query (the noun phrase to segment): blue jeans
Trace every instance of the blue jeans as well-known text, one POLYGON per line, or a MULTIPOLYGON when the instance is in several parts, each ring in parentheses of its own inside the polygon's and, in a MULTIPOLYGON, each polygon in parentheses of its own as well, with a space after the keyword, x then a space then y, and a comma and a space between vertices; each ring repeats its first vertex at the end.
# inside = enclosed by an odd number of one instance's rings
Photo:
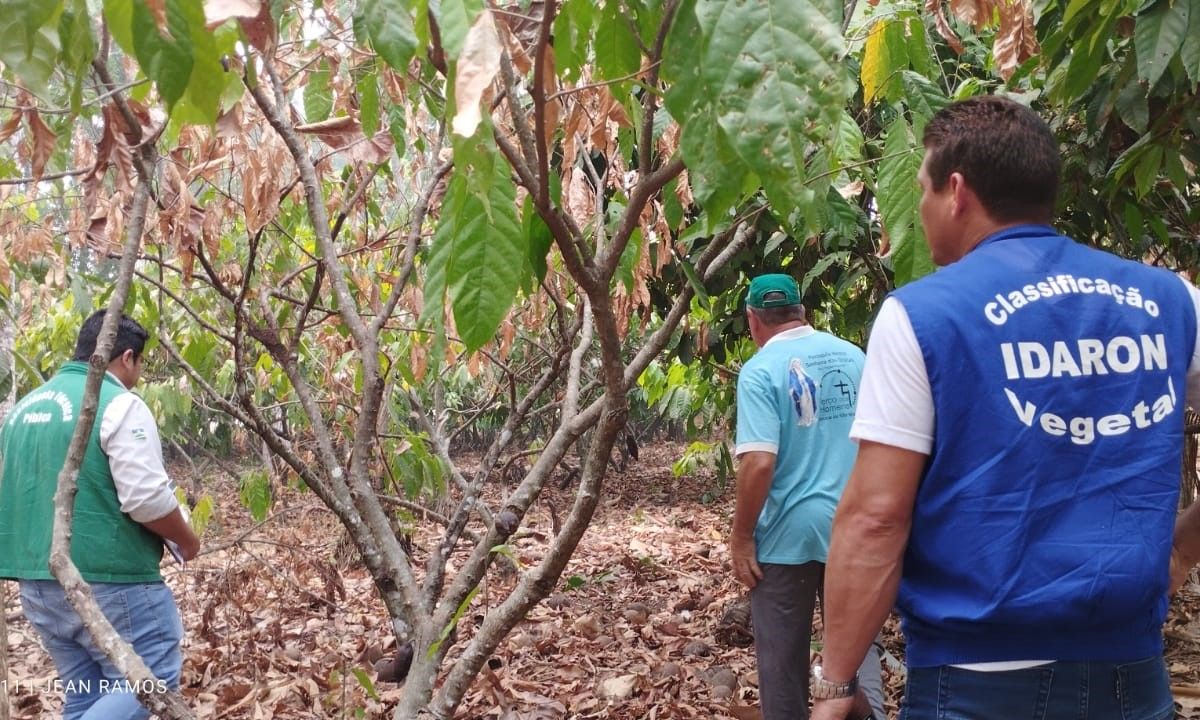
MULTIPOLYGON (((141 705, 128 682, 96 646, 56 580, 24 580, 19 583, 24 615, 40 636, 43 645, 54 661, 64 693, 64 720, 141 720, 149 717, 149 712, 141 705)), ((91 586, 101 610, 124 640, 130 643, 159 681, 158 687, 178 688, 182 661, 181 646, 183 627, 173 596, 164 583, 137 584, 95 583, 91 586)))
POLYGON ((1127 663, 1087 662, 1058 662, 1026 669, 1000 672, 983 672, 951 667, 909 668, 904 701, 900 720, 1169 720, 1175 715, 1166 666, 1161 656, 1127 663))

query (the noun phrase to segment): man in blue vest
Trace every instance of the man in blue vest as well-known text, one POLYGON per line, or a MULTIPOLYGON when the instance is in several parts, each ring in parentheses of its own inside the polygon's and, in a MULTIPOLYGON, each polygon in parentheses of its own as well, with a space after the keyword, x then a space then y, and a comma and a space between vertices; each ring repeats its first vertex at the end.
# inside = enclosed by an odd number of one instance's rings
POLYGON ((859 659, 895 604, 907 642, 906 717, 1169 719, 1174 711, 1162 649, 1186 403, 1200 397, 1197 321, 1200 293, 1178 275, 1080 245, 1051 228, 1060 171, 1059 149, 1050 128, 1030 109, 1002 97, 977 97, 950 105, 935 115, 924 130, 920 215, 938 272, 896 291, 881 307, 870 341, 853 436, 861 446, 836 518, 826 578, 828 605, 825 649, 815 718, 845 717, 859 659))
MULTIPOLYGON (((172 595, 158 572, 164 541, 173 542, 182 559, 191 559, 199 551, 199 542, 182 513, 163 465, 157 425, 147 406, 132 390, 141 375, 147 332, 133 320, 122 315, 100 392, 98 410, 80 470, 72 530, 71 555, 83 578, 89 582, 101 609, 121 636, 132 645, 164 687, 177 688, 181 666, 182 623, 172 595)), ((99 311, 86 320, 80 332, 74 356, 49 382, 26 396, 12 409, 0 431, 0 578, 19 580, 23 611, 55 663, 65 696, 64 719, 119 720, 149 717, 127 682, 96 646, 50 572, 48 562, 53 524, 53 498, 82 403, 89 359, 93 355, 105 312, 99 311)))
MULTIPOLYGON (((793 720, 807 717, 809 668, 813 610, 821 587, 833 515, 857 451, 849 437, 864 357, 858 346, 809 326, 795 279, 785 274, 766 274, 752 279, 746 301, 747 323, 759 351, 740 369, 737 390, 737 454, 736 505, 729 548, 735 577, 750 589, 751 613, 758 666, 760 703, 764 720, 793 720)), ((869 652, 863 663, 864 688, 855 717, 884 716, 878 655, 869 652)))

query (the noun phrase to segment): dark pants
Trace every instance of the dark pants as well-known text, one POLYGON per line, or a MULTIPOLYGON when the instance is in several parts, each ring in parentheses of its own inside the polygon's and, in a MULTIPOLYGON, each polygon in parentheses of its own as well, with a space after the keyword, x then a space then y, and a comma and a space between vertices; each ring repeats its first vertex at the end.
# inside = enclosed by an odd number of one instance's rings
MULTIPOLYGON (((759 564, 764 576, 750 593, 752 619, 759 678, 760 705, 764 720, 807 720, 809 713, 809 663, 812 639, 812 621, 818 595, 823 600, 824 563, 811 562, 800 565, 759 564)), ((859 683, 866 694, 876 718, 885 718, 878 648, 873 645, 859 670, 859 683)))
POLYGON ((1162 656, 1129 663, 1081 662, 1057 662, 1026 669, 998 672, 981 672, 946 666, 909 669, 900 720, 1168 720, 1175 715, 1167 670, 1162 656))

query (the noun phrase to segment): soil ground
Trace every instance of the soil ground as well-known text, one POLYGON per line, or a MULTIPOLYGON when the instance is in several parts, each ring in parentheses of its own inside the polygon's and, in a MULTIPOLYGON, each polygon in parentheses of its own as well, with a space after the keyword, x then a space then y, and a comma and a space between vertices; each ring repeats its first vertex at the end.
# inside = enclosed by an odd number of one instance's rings
MULTIPOLYGON (((732 492, 722 493, 713 478, 673 478, 669 468, 683 447, 666 444, 643 450, 641 460, 609 478, 594 522, 560 581, 558 591, 539 606, 507 637, 465 698, 458 717, 540 720, 554 718, 758 718, 756 665, 737 611, 746 596, 729 574, 724 541, 732 509, 732 492)), ((394 639, 367 574, 346 549, 339 524, 311 493, 283 491, 266 524, 256 525, 238 502, 236 487, 228 476, 204 478, 205 489, 217 499, 217 512, 204 540, 207 552, 183 569, 171 564, 163 572, 179 601, 187 630, 182 690, 202 719, 231 719, 388 717, 404 686, 378 681, 375 662, 390 655, 394 639)), ((57 717, 60 705, 53 668, 21 614, 13 584, 6 591, 10 661, 9 692, 15 718, 57 717)), ((1174 599, 1166 631, 1167 655, 1180 718, 1200 718, 1200 586, 1192 583, 1174 599)), ((561 514, 570 502, 570 491, 552 490, 531 512, 524 527, 533 534, 514 543, 514 556, 525 565, 533 562, 553 524, 551 506, 561 514)), ((903 644, 894 618, 886 628, 888 706, 893 718, 903 689, 903 644)), ((498 571, 490 575, 463 621, 462 639, 488 606, 499 603, 513 578, 498 571)), ((417 534, 417 553, 429 539, 417 534)))

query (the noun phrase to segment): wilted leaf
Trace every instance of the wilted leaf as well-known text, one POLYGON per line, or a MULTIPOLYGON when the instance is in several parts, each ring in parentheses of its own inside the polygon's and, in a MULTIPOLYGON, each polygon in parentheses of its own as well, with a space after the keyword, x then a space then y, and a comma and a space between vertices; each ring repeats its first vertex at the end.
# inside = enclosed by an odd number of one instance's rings
POLYGON ((933 18, 935 22, 935 26, 939 34, 950 46, 954 50, 956 54, 962 54, 964 51, 964 47, 957 35, 950 26, 944 12, 942 4, 942 0, 926 0, 925 5, 925 9, 933 18))
POLYGON ((860 75, 863 91, 864 102, 870 103, 879 97, 894 100, 900 93, 901 83, 900 72, 907 68, 909 64, 904 33, 904 22, 896 19, 886 18, 876 21, 871 27, 864 49, 860 75))
POLYGON ((970 25, 977 30, 981 29, 993 20, 993 5, 1005 4, 1008 0, 950 0, 950 9, 952 14, 960 20, 970 25))
POLYGON ((270 13, 270 2, 261 2, 258 12, 254 17, 239 17, 239 23, 246 38, 250 44, 265 55, 271 55, 275 44, 276 30, 274 21, 270 13))
POLYGON ((454 133, 466 137, 473 136, 481 119, 480 103, 484 92, 490 85, 499 69, 501 54, 500 39, 490 10, 482 11, 467 33, 462 54, 458 61, 455 83, 455 97, 456 113, 452 123, 454 133))
POLYGON ((22 116, 22 111, 13 111, 9 117, 0 128, 0 143, 2 143, 14 134, 19 127, 22 116))
POLYGON ((299 125, 295 128, 298 132, 315 135, 335 152, 345 152, 351 160, 372 163, 382 162, 393 150, 393 140, 387 132, 380 132, 368 139, 364 134, 358 121, 348 116, 342 116, 321 122, 299 125))
POLYGON ((1036 31, 1031 0, 998 0, 997 7, 1000 17, 1000 26, 994 42, 993 53, 999 74, 1007 81, 1021 64, 1038 53, 1040 49, 1036 36, 1036 31))
POLYGON ((53 151, 56 143, 57 137, 53 131, 44 123, 36 109, 30 108, 25 111, 26 122, 30 132, 31 152, 31 175, 35 178, 41 178, 44 173, 46 163, 53 151))

